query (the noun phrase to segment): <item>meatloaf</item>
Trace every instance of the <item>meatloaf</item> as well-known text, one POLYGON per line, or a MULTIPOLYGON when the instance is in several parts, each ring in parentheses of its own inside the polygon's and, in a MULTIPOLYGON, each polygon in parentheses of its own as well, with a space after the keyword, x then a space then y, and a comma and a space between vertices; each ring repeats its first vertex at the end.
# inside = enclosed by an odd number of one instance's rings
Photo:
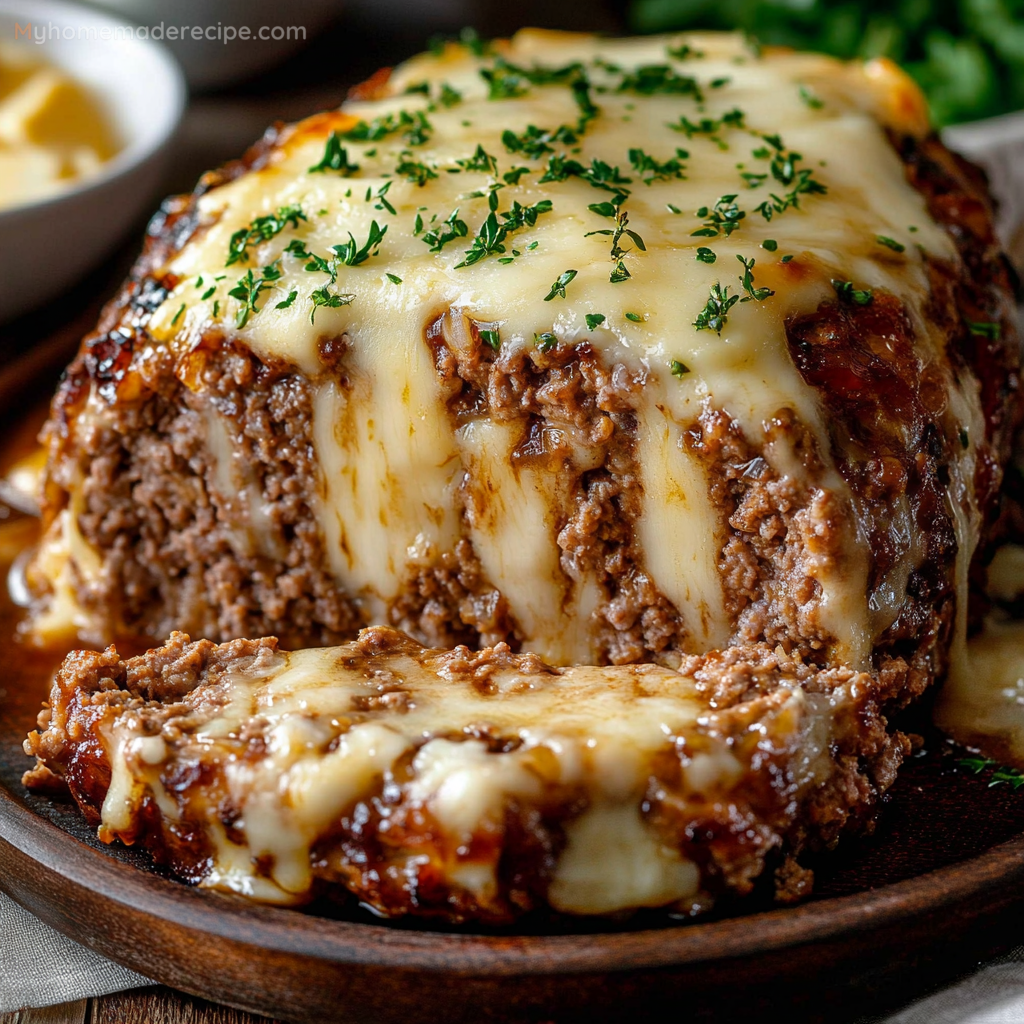
MULTIPOLYGON (((695 658, 729 666, 728 700, 744 703, 795 685, 810 694, 855 679, 866 745, 832 745, 816 790, 823 828, 748 798, 778 849, 800 850, 804 833, 830 844, 844 821, 867 823, 906 746, 901 736, 879 737, 889 717, 941 678, 964 651, 972 570, 983 556, 1019 407, 1012 274, 995 238, 985 178, 938 142, 917 87, 888 61, 844 64, 823 56, 757 49, 733 34, 612 39, 525 30, 506 42, 448 45, 360 86, 340 109, 274 128, 240 161, 204 177, 193 195, 170 200, 151 224, 142 257, 63 378, 45 432, 44 539, 27 577, 35 598, 27 634, 40 641, 190 634, 217 643, 276 635, 285 649, 342 645, 365 627, 396 627, 443 659, 439 649, 496 651, 572 688, 557 666, 609 667, 584 678, 625 687, 623 666, 654 664, 644 679, 696 679, 695 658)), ((145 730, 185 712, 149 706, 113 653, 87 665, 80 698, 60 697, 99 764, 126 775, 85 705, 127 706, 145 730), (101 698, 89 695, 97 664, 104 666, 101 698)), ((502 917, 520 899, 496 884, 452 914, 502 917)), ((556 787, 534 810, 563 824, 591 800, 556 787)), ((436 736, 477 743, 456 702, 436 736)), ((98 815, 107 776, 99 768, 75 794, 98 815)), ((68 740, 59 735, 36 750, 58 775, 68 740)), ((738 852, 724 884, 752 877, 762 863, 738 852)), ((366 895, 343 854, 329 853, 334 876, 366 895)), ((743 761, 744 785, 760 788, 771 760, 743 761)), ((508 827, 502 871, 528 855, 508 827)), ((201 672, 195 689, 173 695, 173 707, 213 692, 201 672)), ((133 836, 143 825, 122 817, 103 834, 133 836)), ((657 833, 681 857, 704 863, 681 839, 657 833)), ((495 725, 502 744, 517 743, 504 720, 495 725)), ((154 795, 145 814, 172 813, 154 795)), ((671 799, 691 807, 684 783, 671 799)), ((60 685, 75 689, 75 662, 60 685)))
POLYGON ((820 669, 761 643, 683 659, 678 670, 656 665, 550 667, 533 654, 514 654, 505 643, 479 651, 428 649, 389 627, 372 627, 344 646, 283 653, 273 639, 240 640, 217 646, 176 632, 162 648, 125 660, 114 650, 73 652, 57 675, 49 706, 25 748, 41 760, 27 781, 46 789, 63 779, 102 838, 140 844, 186 881, 282 905, 352 895, 384 916, 415 915, 503 924, 545 906, 567 914, 604 914, 661 906, 686 916, 705 910, 724 894, 748 893, 769 861, 784 899, 802 895, 811 880, 794 855, 833 843, 844 828, 865 823, 909 746, 905 737, 888 735, 871 677, 845 668, 820 669))

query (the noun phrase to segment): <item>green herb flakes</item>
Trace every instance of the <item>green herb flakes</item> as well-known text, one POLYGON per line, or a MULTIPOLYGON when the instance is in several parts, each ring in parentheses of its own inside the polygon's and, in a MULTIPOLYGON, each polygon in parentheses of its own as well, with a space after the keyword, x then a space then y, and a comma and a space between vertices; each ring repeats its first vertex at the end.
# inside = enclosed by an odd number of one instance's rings
POLYGON ((604 314, 585 314, 585 320, 588 330, 594 330, 600 325, 605 322, 606 318, 604 314))
POLYGON ((841 281, 834 278, 831 283, 841 301, 862 306, 872 303, 873 295, 872 289, 856 289, 852 281, 841 281))
POLYGON ((557 296, 562 298, 566 298, 566 287, 574 280, 578 273, 576 269, 570 269, 563 272, 553 283, 549 292, 545 297, 544 301, 551 301, 557 296))
POLYGON ((341 137, 338 132, 331 130, 326 143, 324 155, 319 163, 308 168, 308 173, 317 173, 329 171, 335 171, 345 176, 351 176, 359 171, 359 166, 350 162, 347 151, 341 141, 341 137))

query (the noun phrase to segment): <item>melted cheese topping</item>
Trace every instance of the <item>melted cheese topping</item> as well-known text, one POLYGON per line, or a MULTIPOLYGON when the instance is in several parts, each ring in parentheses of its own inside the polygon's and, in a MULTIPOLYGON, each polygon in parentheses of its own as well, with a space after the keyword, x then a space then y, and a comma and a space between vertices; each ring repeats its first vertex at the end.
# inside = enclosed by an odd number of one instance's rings
MULTIPOLYGON (((104 835, 126 831, 147 793, 172 821, 185 816, 174 803, 192 801, 189 821, 206 821, 216 857, 204 884, 282 903, 302 899, 312 884, 311 850, 345 818, 361 814, 356 805, 380 794, 387 805, 419 808, 449 882, 485 900, 496 891, 496 853, 474 853, 474 838, 501 835, 508 807, 564 806, 566 844, 552 877, 548 900, 558 909, 576 913, 603 913, 640 906, 660 906, 694 899, 700 887, 700 870, 667 842, 647 820, 652 782, 669 762, 684 766, 671 786, 673 806, 684 816, 698 806, 733 800, 749 769, 737 759, 693 679, 656 665, 523 671, 494 665, 486 681, 467 671, 455 675, 443 657, 377 656, 369 663, 354 645, 275 655, 258 670, 232 673, 186 697, 191 713, 176 716, 161 737, 128 712, 104 728, 104 742, 112 767, 111 785, 101 812, 104 835), (196 787, 176 785, 173 798, 162 782, 195 761, 216 767, 233 809, 233 838, 221 826, 222 797, 203 797, 196 787), (496 752, 474 735, 500 738, 496 752), (262 740, 247 750, 243 736, 262 740)), ((776 770, 794 801, 828 774, 832 716, 856 694, 848 687, 817 697, 783 681, 773 695, 771 707, 747 727, 760 733, 763 753, 791 752, 776 770)), ((411 843, 407 870, 414 873, 424 845, 411 843)))
MULTIPOLYGON (((640 470, 646 500, 636 526, 648 575, 680 612, 695 652, 726 643, 730 633, 717 564, 723 534, 701 468, 679 442, 705 402, 727 411, 753 445, 764 443, 766 422, 782 407, 795 410, 828 460, 827 418, 816 393, 804 384, 788 353, 784 322, 834 297, 833 278, 894 292, 907 303, 923 363, 944 360, 945 339, 928 327, 925 253, 955 261, 955 248, 909 183, 885 130, 926 131, 920 94, 886 61, 854 66, 806 53, 751 54, 737 35, 687 36, 695 56, 676 60, 670 50, 685 40, 660 37, 617 40, 525 30, 498 48, 503 58, 525 68, 583 65, 596 111, 575 141, 550 143, 556 156, 618 168, 624 199, 577 176, 542 183, 550 152, 535 160, 507 148, 508 134, 577 125, 583 109, 566 81, 516 86, 507 98, 491 99, 485 75, 496 63, 452 44, 440 57, 419 57, 397 70, 376 100, 355 100, 288 130, 263 167, 206 194, 199 201, 200 230, 167 268, 181 281, 155 315, 150 329, 158 340, 185 352, 210 324, 245 322, 238 333, 259 356, 285 361, 317 380, 313 433, 322 476, 321 528, 333 573, 372 618, 380 619, 411 573, 451 550, 460 530, 459 487, 466 487, 468 530, 485 572, 508 600, 524 644, 556 662, 595 660, 583 611, 593 606, 593 587, 562 572, 555 541, 564 498, 557 475, 512 470, 507 459, 515 433, 502 425, 476 422, 457 431, 447 414, 424 334, 442 313, 463 333, 470 323, 497 333, 503 352, 531 348, 542 331, 570 344, 588 338, 607 363, 622 363, 645 378, 637 409, 640 470), (391 132, 367 141, 345 141, 346 169, 319 171, 328 134, 403 115, 427 118, 425 138, 391 132), (462 265, 488 214, 492 195, 499 213, 550 201, 552 208, 504 240, 504 250, 462 265), (776 134, 804 172, 827 189, 767 219, 756 208, 789 190, 770 170, 776 134), (244 260, 225 268, 232 236, 290 205, 304 217, 254 240, 244 260), (636 91, 624 75, 655 64, 694 79, 700 92, 636 91), (368 240, 374 221, 388 232, 363 260, 334 263, 335 280, 287 247, 293 243, 324 261, 351 239, 354 250, 368 240), (711 238, 696 234, 721 196, 732 196, 745 214, 736 229, 711 238), (694 326, 716 284, 738 297, 720 333, 694 326), (319 342, 345 336, 345 388, 325 377, 319 342), (468 234, 433 252, 424 240, 456 211, 468 234), (246 321, 236 288, 248 271, 266 283, 246 321), (623 232, 612 256, 614 220, 593 206, 619 202, 639 240, 623 232), (677 159, 684 169, 645 180, 644 153, 658 164, 677 159), (775 294, 746 295, 739 260, 754 261, 752 286, 775 294), (313 306, 313 295, 325 285, 341 306, 313 306), (420 163, 428 177, 419 186, 399 166, 420 163), (877 242, 880 235, 906 246, 901 254, 877 242), (715 251, 714 264, 696 258, 700 246, 715 251), (680 381, 671 375, 673 360, 688 368, 680 381), (604 315, 602 326, 588 329, 585 316, 604 315), (562 296, 552 287, 572 270, 562 296)), ((821 621, 835 634, 835 658, 863 668, 892 608, 869 609, 863 541, 851 538, 842 566, 823 558, 812 567, 821 589, 821 621)), ((970 487, 954 496, 964 580, 977 529, 970 487)), ((971 437, 982 436, 974 391, 951 399, 971 437)), ((919 552, 910 544, 890 585, 895 609, 919 552)), ((847 486, 830 465, 821 480, 842 512, 852 504, 847 486)), ((796 456, 774 443, 767 455, 778 473, 804 474, 796 456)), ((957 481, 972 480, 973 453, 952 470, 957 481)))

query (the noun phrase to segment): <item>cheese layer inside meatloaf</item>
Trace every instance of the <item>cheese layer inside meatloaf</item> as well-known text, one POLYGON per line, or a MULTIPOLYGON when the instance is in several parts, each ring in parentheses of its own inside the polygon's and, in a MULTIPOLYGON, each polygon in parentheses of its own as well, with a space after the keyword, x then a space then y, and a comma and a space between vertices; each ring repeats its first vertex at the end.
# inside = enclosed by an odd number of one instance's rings
MULTIPOLYGON (((45 788, 61 776, 104 839, 138 843, 190 882, 284 904, 351 893, 379 912, 501 923, 543 905, 571 914, 604 914, 644 907, 667 907, 685 915, 705 909, 723 892, 748 893, 769 856, 828 845, 850 824, 864 824, 909 746, 903 735, 887 735, 871 676, 846 669, 820 670, 762 644, 684 660, 678 671, 655 665, 552 669, 533 654, 513 654, 506 645, 484 650, 430 650, 388 627, 373 627, 345 646, 283 653, 273 640, 231 642, 220 647, 175 633, 164 647, 125 661, 113 650, 70 654, 55 681, 50 706, 25 748, 41 760, 26 781, 45 788)), ((810 873, 776 856, 778 889, 790 899, 809 889, 810 873)))
POLYGON ((753 51, 736 35, 611 39, 526 30, 479 52, 454 44, 374 78, 338 110, 274 129, 243 161, 204 178, 193 196, 171 201, 151 225, 144 256, 67 373, 47 428, 46 539, 31 571, 37 637, 163 635, 177 628, 217 640, 275 634, 291 647, 339 643, 364 625, 387 622, 434 646, 506 643, 556 664, 676 663, 681 655, 764 641, 822 665, 916 673, 916 690, 943 668, 952 633, 964 636, 968 569, 999 482, 1016 379, 1010 287, 992 231, 984 180, 930 137, 922 97, 890 63, 844 64, 819 55, 753 51))

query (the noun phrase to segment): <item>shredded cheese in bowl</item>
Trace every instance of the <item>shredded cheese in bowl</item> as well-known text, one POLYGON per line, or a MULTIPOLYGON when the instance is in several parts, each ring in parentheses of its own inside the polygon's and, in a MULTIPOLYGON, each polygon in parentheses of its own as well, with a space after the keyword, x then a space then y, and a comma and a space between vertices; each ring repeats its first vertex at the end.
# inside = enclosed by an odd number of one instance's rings
POLYGON ((24 52, 22 47, 0 44, 0 208, 16 206, 42 199, 81 179, 91 176, 121 148, 100 103, 86 88, 52 65, 24 52))

